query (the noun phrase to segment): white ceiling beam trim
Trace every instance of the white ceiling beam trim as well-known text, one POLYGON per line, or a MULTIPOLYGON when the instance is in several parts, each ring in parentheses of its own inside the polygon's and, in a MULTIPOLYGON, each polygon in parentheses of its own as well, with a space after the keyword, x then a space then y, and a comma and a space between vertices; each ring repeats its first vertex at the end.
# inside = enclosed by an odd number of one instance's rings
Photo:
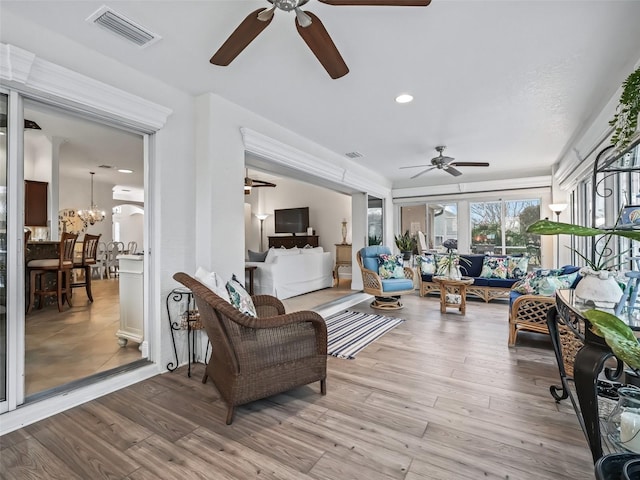
POLYGON ((24 93, 32 93, 37 99, 48 100, 66 106, 76 105, 81 110, 100 113, 101 117, 111 116, 115 119, 124 119, 130 125, 151 132, 157 131, 163 127, 172 111, 168 108, 55 64, 39 58, 34 54, 13 45, 0 43, 0 81, 24 93))
POLYGON ((505 188, 505 180, 497 180, 452 184, 436 186, 429 186, 395 189, 391 190, 393 199, 427 197, 431 197, 441 195, 468 194, 495 191, 498 192, 508 190, 518 190, 544 187, 551 188, 552 177, 549 175, 508 180, 508 188, 505 188))
MULTIPOLYGON (((359 191, 385 196, 391 192, 390 188, 381 185, 343 167, 319 157, 308 153, 245 127, 240 128, 246 151, 272 162, 290 169, 325 180, 340 184, 359 191)), ((348 163, 349 161, 336 154, 331 153, 336 157, 336 162, 348 163)))

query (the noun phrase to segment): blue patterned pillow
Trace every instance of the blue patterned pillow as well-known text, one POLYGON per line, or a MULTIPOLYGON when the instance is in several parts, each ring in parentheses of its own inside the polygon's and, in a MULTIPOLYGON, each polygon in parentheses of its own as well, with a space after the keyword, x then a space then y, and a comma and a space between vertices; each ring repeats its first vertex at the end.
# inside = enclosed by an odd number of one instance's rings
POLYGON ((396 278, 405 278, 403 264, 403 255, 385 254, 380 254, 378 257, 378 266, 379 264, 378 272, 381 278, 385 279, 396 278))
POLYGON ((426 275, 431 275, 435 274, 436 268, 436 263, 434 255, 418 255, 416 260, 420 269, 421 274, 426 275))
POLYGON ((524 278, 527 273, 528 264, 529 258, 524 256, 520 257, 507 256, 507 279, 520 279, 524 278))
POLYGON ((566 274, 562 275, 562 270, 556 269, 538 269, 526 275, 526 277, 513 286, 512 290, 525 294, 548 296, 554 295, 557 289, 570 288, 576 279, 579 273, 577 271, 570 274, 566 274))
POLYGON ((489 256, 485 256, 483 263, 482 271, 480 277, 486 278, 490 278, 507 279, 507 257, 489 256))
POLYGON ((242 313, 253 317, 257 317, 257 313, 250 295, 243 286, 237 279, 235 275, 233 275, 231 280, 227 282, 226 286, 232 305, 242 313))

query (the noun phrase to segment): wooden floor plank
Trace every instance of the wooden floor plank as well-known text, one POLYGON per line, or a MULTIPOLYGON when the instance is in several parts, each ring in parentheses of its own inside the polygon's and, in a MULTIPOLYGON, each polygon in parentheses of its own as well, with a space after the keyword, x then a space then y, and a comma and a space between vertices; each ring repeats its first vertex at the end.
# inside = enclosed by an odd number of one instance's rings
MULTIPOLYGON (((203 365, 193 365, 191 379, 184 368, 149 379, 10 434, 1 439, 0 478, 58 478, 104 478, 130 480, 252 479, 321 480, 466 480, 475 479, 546 480, 593 479, 593 463, 577 419, 568 401, 557 404, 549 394, 549 385, 558 384, 558 372, 547 336, 522 333, 515 348, 508 348, 508 303, 468 301, 466 316, 452 311, 441 315, 437 297, 403 296, 404 310, 384 313, 407 320, 361 351, 353 361, 328 357, 327 396, 320 396, 318 382, 236 408, 233 425, 225 425, 226 408, 212 382, 201 384, 203 365)), ((374 313, 367 301, 349 309, 374 313)))
POLYGON ((1 478, 8 480, 38 480, 42 479, 61 480, 81 480, 86 477, 79 476, 62 461, 58 458, 56 454, 50 451, 34 438, 28 439, 10 446, 3 450, 0 456, 0 467, 1 478))

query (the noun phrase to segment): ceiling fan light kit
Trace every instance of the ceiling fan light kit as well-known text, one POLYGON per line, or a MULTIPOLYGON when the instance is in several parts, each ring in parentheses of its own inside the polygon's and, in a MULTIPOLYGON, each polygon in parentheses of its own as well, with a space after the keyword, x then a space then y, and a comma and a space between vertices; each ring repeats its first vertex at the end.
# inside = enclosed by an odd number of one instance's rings
MULTIPOLYGON (((294 11, 296 15, 296 27, 300 35, 333 80, 339 78, 350 72, 337 48, 320 20, 313 13, 300 10, 310 0, 267 0, 273 5, 268 8, 259 9, 249 14, 233 32, 211 58, 210 63, 221 66, 228 66, 272 21, 276 8, 287 12, 294 11)), ((413 6, 420 7, 429 5, 431 0, 318 0, 328 5, 341 6, 413 6)))

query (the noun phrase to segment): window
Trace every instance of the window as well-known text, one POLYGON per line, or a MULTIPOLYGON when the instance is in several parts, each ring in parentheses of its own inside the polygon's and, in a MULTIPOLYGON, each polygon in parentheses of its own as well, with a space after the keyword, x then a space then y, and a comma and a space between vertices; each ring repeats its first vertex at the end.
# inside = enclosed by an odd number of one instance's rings
POLYGON ((528 226, 540 219, 540 199, 536 199, 480 202, 470 202, 471 238, 471 250, 475 253, 518 254, 530 256, 529 266, 534 267, 540 265, 540 239, 538 235, 533 235, 526 232, 528 226))

